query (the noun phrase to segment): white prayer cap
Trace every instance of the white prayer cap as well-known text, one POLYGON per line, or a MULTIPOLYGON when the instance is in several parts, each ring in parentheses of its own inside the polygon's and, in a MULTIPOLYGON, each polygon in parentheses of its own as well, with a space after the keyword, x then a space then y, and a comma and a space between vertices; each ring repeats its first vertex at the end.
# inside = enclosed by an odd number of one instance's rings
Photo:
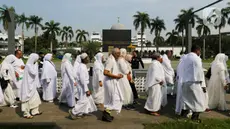
POLYGON ((80 57, 82 58, 80 59, 84 59, 89 56, 85 53, 82 53, 80 57))

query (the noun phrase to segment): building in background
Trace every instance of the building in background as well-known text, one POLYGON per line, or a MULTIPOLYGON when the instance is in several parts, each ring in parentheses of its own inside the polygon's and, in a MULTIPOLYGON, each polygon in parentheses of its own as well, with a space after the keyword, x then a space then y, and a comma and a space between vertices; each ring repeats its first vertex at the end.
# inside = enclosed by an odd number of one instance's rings
MULTIPOLYGON (((131 42, 133 46, 134 45, 137 46, 141 46, 141 32, 138 32, 136 36, 133 37, 131 42)), ((143 46, 146 46, 146 40, 147 42, 146 37, 146 36, 147 35, 143 34, 143 46)))
POLYGON ((93 32, 90 36, 90 41, 93 42, 98 42, 102 43, 102 38, 99 32, 93 32))
POLYGON ((112 25, 111 29, 104 29, 102 30, 103 36, 102 35, 103 39, 103 52, 107 52, 110 53, 112 49, 116 47, 121 48, 126 48, 130 45, 131 41, 131 29, 126 29, 124 25, 119 23, 119 22, 116 24, 112 25))
MULTIPOLYGON (((6 55, 8 51, 8 35, 5 33, 0 33, 0 54, 2 55, 6 55)), ((21 49, 22 43, 23 43, 21 35, 15 35, 15 44, 16 42, 15 47, 15 51, 17 49, 21 49)))

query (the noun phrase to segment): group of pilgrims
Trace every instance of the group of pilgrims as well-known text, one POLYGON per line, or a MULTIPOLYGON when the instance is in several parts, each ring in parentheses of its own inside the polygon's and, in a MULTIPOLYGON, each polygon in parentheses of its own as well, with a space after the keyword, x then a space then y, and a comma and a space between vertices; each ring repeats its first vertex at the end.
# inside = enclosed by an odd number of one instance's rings
MULTIPOLYGON (((96 53, 92 73, 92 90, 89 90, 90 78, 89 71, 87 67, 89 62, 89 56, 85 53, 79 54, 73 64, 71 53, 66 53, 63 57, 61 65, 62 88, 59 97, 56 90, 57 84, 57 73, 55 65, 52 61, 53 55, 48 53, 41 59, 38 54, 31 53, 25 65, 22 59, 23 54, 20 50, 16 50, 15 55, 8 55, 2 62, 0 66, 0 106, 9 106, 16 109, 20 103, 24 119, 31 119, 35 116, 43 114, 38 108, 42 103, 41 99, 39 95, 38 88, 42 88, 42 101, 52 103, 57 99, 60 104, 66 104, 69 108, 69 117, 74 120, 88 115, 93 112, 97 111, 99 108, 103 108, 102 120, 108 122, 112 122, 115 118, 111 115, 111 111, 115 111, 120 114, 122 107, 128 110, 134 109, 138 104, 138 94, 135 86, 134 79, 133 68, 140 64, 144 67, 140 57, 139 59, 134 51, 132 55, 127 53, 126 49, 122 48, 114 48, 106 60, 105 56, 100 52, 96 53), (43 66, 39 68, 39 59, 43 66)), ((193 45, 192 52, 182 56, 177 67, 176 75, 172 67, 170 59, 172 55, 172 51, 167 51, 163 56, 156 52, 152 56, 152 62, 149 67, 146 77, 145 88, 147 95, 147 99, 144 108, 149 114, 156 116, 160 116, 159 111, 167 105, 167 87, 171 87, 175 86, 176 96, 176 106, 175 113, 182 117, 189 117, 190 114, 192 120, 200 122, 199 114, 206 111, 208 112, 212 109, 227 110, 227 106, 225 98, 225 93, 230 81, 226 62, 229 58, 225 54, 221 53, 216 56, 209 69, 205 77, 200 54, 200 46, 193 45)))

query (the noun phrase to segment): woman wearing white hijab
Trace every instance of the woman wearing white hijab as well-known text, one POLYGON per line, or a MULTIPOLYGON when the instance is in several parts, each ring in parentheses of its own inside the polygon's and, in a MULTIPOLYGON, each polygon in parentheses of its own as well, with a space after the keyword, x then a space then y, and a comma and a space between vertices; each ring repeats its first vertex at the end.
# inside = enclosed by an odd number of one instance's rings
POLYGON ((77 81, 78 85, 77 87, 79 95, 79 99, 75 105, 74 108, 69 110, 70 117, 74 120, 74 119, 82 117, 83 115, 87 115, 89 113, 93 112, 97 110, 96 105, 95 105, 93 100, 90 92, 88 88, 89 80, 89 76, 86 64, 88 63, 89 59, 88 60, 88 55, 86 53, 82 53, 81 56, 82 64, 81 62, 77 70, 77 81))
POLYGON ((121 73, 124 77, 120 79, 119 80, 120 87, 124 98, 123 104, 128 110, 130 106, 128 105, 133 104, 133 95, 131 87, 128 80, 127 75, 128 75, 132 72, 128 69, 127 60, 126 62, 125 58, 127 54, 127 53, 126 49, 122 48, 121 50, 120 48, 121 55, 119 59, 118 60, 118 66, 121 73))
POLYGON ((43 65, 42 74, 41 78, 43 86, 43 100, 47 101, 52 103, 54 98, 56 97, 56 88, 57 74, 54 63, 50 60, 52 60, 52 54, 46 54, 43 60, 43 65))
POLYGON ((38 62, 39 57, 37 54, 33 53, 30 55, 25 67, 24 74, 21 91, 21 99, 22 103, 21 108, 24 113, 24 115, 23 113, 24 118, 30 119, 34 117, 32 116, 41 115, 42 113, 43 112, 39 112, 39 106, 41 103, 40 97, 37 90, 38 84, 39 81, 37 77, 38 75, 38 65, 37 60, 38 62))
POLYGON ((18 107, 15 105, 15 101, 16 97, 14 92, 12 88, 13 88, 14 85, 15 87, 16 79, 15 72, 13 66, 13 64, 16 59, 17 58, 13 55, 8 55, 3 61, 1 65, 0 75, 3 79, 7 81, 7 85, 5 89, 1 89, 3 90, 4 98, 4 100, 2 104, 2 106, 10 105, 9 106, 14 108, 18 107))
MULTIPOLYGON (((77 69, 79 66, 81 62, 81 60, 80 55, 78 55, 75 60, 74 67, 75 74, 77 73, 77 69)), ((78 93, 77 87, 74 87, 74 94, 76 99, 78 99, 79 98, 78 93)), ((77 75, 75 75, 75 76, 76 76, 77 75)))
POLYGON ((209 105, 208 103, 209 109, 213 109, 217 108, 222 111, 227 110, 227 106, 225 98, 226 91, 225 91, 227 88, 228 80, 229 76, 226 64, 226 62, 228 59, 228 58, 225 54, 219 53, 215 58, 215 59, 212 64, 211 69, 211 77, 208 83, 208 87, 207 89, 209 97, 209 105))
POLYGON ((93 78, 92 82, 93 80, 92 86, 93 84, 93 95, 92 95, 94 99, 94 102, 98 105, 102 107, 103 107, 104 99, 104 89, 103 85, 104 75, 104 66, 103 64, 104 58, 102 53, 97 53, 95 56, 95 60, 93 68, 93 78))
POLYGON ((70 53, 66 53, 63 58, 62 61, 61 67, 62 83, 62 90, 60 95, 59 98, 60 103, 68 103, 66 104, 70 107, 74 107, 75 103, 76 103, 74 93, 74 86, 77 86, 77 84, 75 80, 75 75, 73 69, 73 67, 71 63, 72 62, 72 58, 70 53))

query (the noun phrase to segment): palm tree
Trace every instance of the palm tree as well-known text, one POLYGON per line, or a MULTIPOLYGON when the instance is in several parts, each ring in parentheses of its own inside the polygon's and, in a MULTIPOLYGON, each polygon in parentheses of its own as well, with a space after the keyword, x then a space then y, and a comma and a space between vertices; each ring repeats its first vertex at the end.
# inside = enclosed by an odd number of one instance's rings
POLYGON ((67 48, 68 39, 70 42, 71 40, 74 35, 74 33, 71 26, 64 26, 61 32, 61 38, 63 42, 65 39, 66 47, 67 48))
POLYGON ((32 30, 34 27, 35 35, 35 53, 37 50, 37 39, 38 31, 39 27, 42 28, 42 24, 41 23, 43 19, 40 17, 34 15, 30 16, 29 20, 29 24, 31 27, 32 30))
POLYGON ((79 44, 80 42, 81 49, 82 51, 82 41, 87 41, 86 36, 89 36, 89 33, 84 30, 82 30, 78 29, 77 31, 76 29, 77 37, 76 35, 76 40, 79 44))
MULTIPOLYGON (((223 8, 222 10, 221 8, 221 21, 219 25, 214 27, 217 29, 218 29, 219 35, 219 53, 221 53, 222 49, 222 44, 221 46, 222 42, 221 29, 225 27, 228 17, 228 9, 227 8, 223 8)), ((215 20, 217 20, 216 18, 215 20)))
POLYGON ((22 34, 21 32, 22 40, 22 48, 21 48, 24 53, 24 27, 26 26, 27 31, 29 27, 29 19, 25 16, 24 12, 23 14, 17 16, 17 23, 19 27, 21 24, 22 30, 22 34))
MULTIPOLYGON (((153 42, 161 44, 162 43, 165 41, 163 37, 161 36, 156 36, 153 40, 153 42)), ((159 51, 158 47, 159 47, 157 44, 157 53, 159 51)))
POLYGON ((150 34, 151 33, 152 34, 154 30, 155 36, 156 41, 155 39, 155 41, 156 45, 155 43, 157 51, 159 50, 159 43, 158 39, 162 39, 158 37, 162 37, 160 35, 162 30, 166 30, 164 20, 163 19, 159 19, 159 17, 154 18, 156 19, 152 19, 151 26, 150 34))
POLYGON ((14 7, 10 6, 12 7, 9 7, 5 5, 2 6, 4 7, 0 7, 0 21, 2 21, 4 30, 7 31, 8 29, 8 22, 7 17, 8 17, 6 13, 6 11, 11 11, 15 12, 15 11, 14 7))
POLYGON ((170 46, 171 44, 173 48, 174 47, 174 43, 177 38, 178 38, 179 34, 178 32, 173 29, 171 32, 166 33, 166 36, 170 36, 168 38, 170 42, 170 46))
POLYGON ((184 52, 184 33, 186 29, 186 25, 187 25, 189 21, 192 25, 192 28, 196 27, 195 26, 196 19, 198 16, 194 14, 193 13, 193 8, 189 8, 188 10, 182 9, 180 12, 182 13, 178 15, 176 19, 174 19, 175 24, 176 22, 176 27, 175 29, 179 32, 181 32, 182 36, 181 34, 182 38, 182 52, 184 52))
POLYGON ((141 58, 143 55, 143 37, 144 31, 148 28, 150 28, 150 19, 148 14, 147 13, 141 12, 138 11, 137 14, 136 14, 132 17, 134 17, 133 26, 134 24, 136 31, 140 26, 141 34, 141 58))
POLYGON ((198 35, 198 36, 203 38, 203 59, 205 59, 205 45, 206 47, 205 43, 205 40, 208 34, 209 36, 211 32, 208 26, 205 25, 203 19, 199 18, 197 19, 198 21, 197 20, 198 26, 196 28, 198 35))
POLYGON ((53 45, 52 41, 56 39, 56 35, 59 35, 60 27, 59 29, 60 23, 58 22, 54 22, 52 19, 50 22, 46 22, 44 28, 42 29, 46 31, 46 34, 47 32, 50 36, 50 42, 51 40, 50 45, 50 50, 52 53, 53 49, 53 45))

